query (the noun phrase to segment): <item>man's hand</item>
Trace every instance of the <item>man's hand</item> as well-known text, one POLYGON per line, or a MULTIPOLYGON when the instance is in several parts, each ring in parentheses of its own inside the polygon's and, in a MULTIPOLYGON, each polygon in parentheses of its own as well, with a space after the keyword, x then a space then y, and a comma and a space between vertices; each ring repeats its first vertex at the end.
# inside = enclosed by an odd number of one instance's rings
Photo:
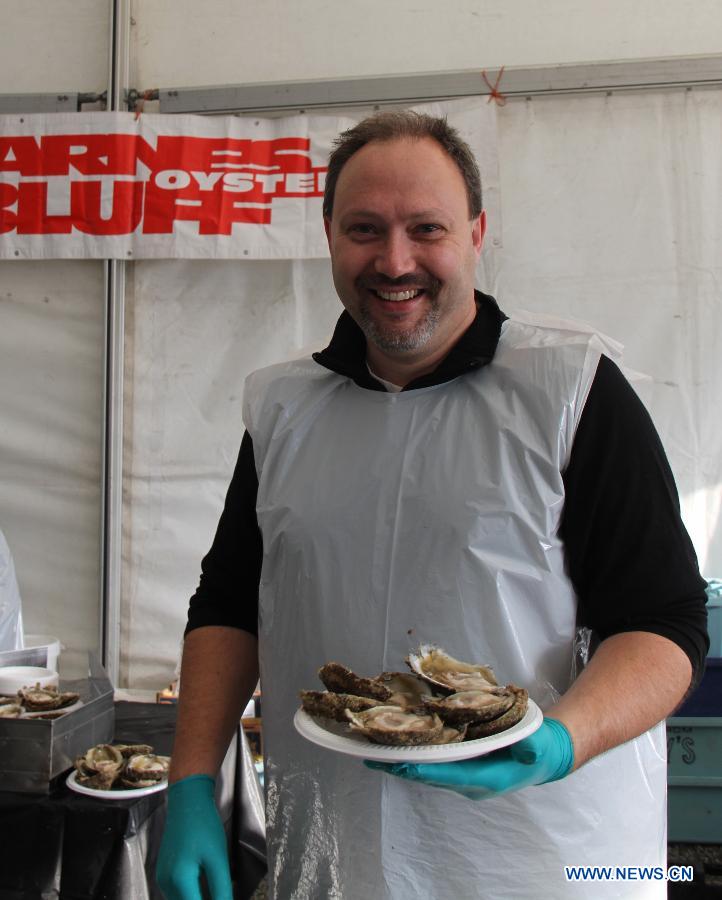
POLYGON ((202 900, 199 879, 201 871, 205 874, 213 900, 232 900, 233 896, 228 859, 225 832, 216 808, 214 796, 215 780, 207 775, 192 775, 169 786, 167 821, 156 870, 157 881, 167 900, 202 900))
POLYGON ((369 768, 380 769, 394 775, 457 792, 473 800, 478 800, 561 779, 571 772, 574 766, 574 752, 571 738, 565 726, 553 719, 545 718, 535 733, 511 746, 484 756, 457 762, 421 764, 393 764, 364 762, 369 768))

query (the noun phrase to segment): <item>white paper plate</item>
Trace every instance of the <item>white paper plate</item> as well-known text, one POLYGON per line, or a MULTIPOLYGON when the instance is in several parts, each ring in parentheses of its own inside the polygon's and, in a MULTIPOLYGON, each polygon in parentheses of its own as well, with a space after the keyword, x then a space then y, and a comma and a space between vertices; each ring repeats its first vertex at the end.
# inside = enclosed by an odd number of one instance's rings
POLYGON ((315 718, 299 708, 294 717, 294 724, 298 732, 309 741, 327 749, 355 757, 382 762, 451 762, 482 755, 513 744, 536 731, 542 723, 543 715, 538 706, 530 698, 526 714, 517 724, 498 734, 453 744, 441 745, 393 746, 373 743, 359 734, 349 731, 346 725, 329 719, 315 718))
MULTIPOLYGON (((21 718, 25 719, 30 718, 42 718, 42 716, 48 713, 60 713, 64 714, 82 707, 84 704, 83 700, 79 700, 74 703, 56 710, 34 711, 32 712, 28 711, 24 712, 21 718)), ((60 716, 56 716, 56 718, 60 718, 60 716)))
POLYGON ((72 790, 80 794, 106 800, 123 800, 132 799, 148 795, 162 791, 167 788, 167 780, 164 780, 152 786, 132 789, 106 790, 100 790, 91 788, 77 783, 76 778, 77 773, 74 769, 69 775, 66 781, 67 786, 72 790))

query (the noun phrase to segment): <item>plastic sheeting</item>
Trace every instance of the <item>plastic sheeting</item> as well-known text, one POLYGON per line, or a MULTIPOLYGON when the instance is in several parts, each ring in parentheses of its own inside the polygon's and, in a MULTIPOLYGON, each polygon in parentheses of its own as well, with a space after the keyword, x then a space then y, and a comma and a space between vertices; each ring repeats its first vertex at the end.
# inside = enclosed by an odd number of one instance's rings
POLYGON ((0 263, 0 527, 11 547, 23 606, 25 632, 57 635, 65 647, 60 662, 64 677, 82 676, 87 664, 87 651, 98 648, 99 624, 99 590, 103 359, 103 265, 99 262, 0 263))
POLYGON ((12 556, 4 536, 0 529, 0 651, 23 649, 24 637, 22 621, 22 606, 12 556))
POLYGON ((585 320, 625 344, 625 364, 652 377, 651 385, 640 393, 649 408, 667 452, 679 487, 684 519, 695 546, 703 575, 714 576, 722 572, 722 420, 718 412, 722 373, 722 208, 722 170, 718 148, 722 139, 722 91, 718 90, 627 93, 509 102, 499 114, 500 165, 504 236, 504 251, 485 255, 486 286, 507 312, 519 307, 585 320))
MULTIPOLYGON (((715 409, 722 377, 720 297, 722 244, 720 145, 722 90, 711 89, 511 100, 497 111, 501 223, 484 246, 477 285, 495 295, 505 311, 523 308, 584 320, 624 343, 626 364, 653 377, 647 399, 680 487, 683 513, 706 575, 722 572, 722 425, 715 409)), ((145 262, 130 270, 127 319, 123 632, 121 650, 121 684, 155 689, 173 676, 189 596, 198 578, 199 560, 210 544, 240 441, 241 386, 246 372, 324 343, 340 310, 325 259, 306 262, 145 262)), ((60 661, 66 667, 97 645, 98 626, 103 276, 100 262, 3 262, 0 299, 0 525, 12 547, 28 631, 56 634, 67 647, 60 661)))
POLYGON ((665 886, 566 883, 563 866, 578 858, 593 866, 622 861, 651 867, 664 865, 666 776, 663 725, 602 755, 561 781, 473 804, 451 792, 372 773, 355 759, 319 749, 296 734, 292 724, 300 687, 313 687, 320 664, 334 659, 363 674, 397 670, 417 643, 436 642, 457 658, 490 663, 501 683, 523 684, 543 710, 552 705, 571 683, 577 611, 558 528, 563 509, 563 472, 604 344, 594 335, 512 320, 505 321, 493 363, 448 383, 401 393, 370 392, 308 359, 266 368, 247 380, 244 420, 252 437, 258 477, 258 519, 263 538, 259 631, 264 733, 269 878, 272 896, 359 898, 498 898, 511 888, 514 898, 561 898, 661 898, 665 886), (514 836, 524 835, 523 867, 514 836))
MULTIPOLYGON (((722 225, 719 156, 722 91, 711 90, 549 98, 509 102, 497 112, 504 247, 487 240, 479 268, 478 286, 494 294, 505 311, 523 308, 587 322, 625 344, 625 363, 653 378, 643 397, 649 405, 678 480, 684 516, 706 574, 722 571, 722 425, 716 413, 715 391, 722 382, 720 287, 722 280, 722 225)), ((200 559, 210 545, 241 438, 241 385, 246 372, 324 344, 340 311, 326 260, 289 263, 142 263, 135 266, 135 297, 129 314, 128 347, 124 630, 121 651, 123 684, 155 686, 175 666, 188 598, 197 581, 200 559)))

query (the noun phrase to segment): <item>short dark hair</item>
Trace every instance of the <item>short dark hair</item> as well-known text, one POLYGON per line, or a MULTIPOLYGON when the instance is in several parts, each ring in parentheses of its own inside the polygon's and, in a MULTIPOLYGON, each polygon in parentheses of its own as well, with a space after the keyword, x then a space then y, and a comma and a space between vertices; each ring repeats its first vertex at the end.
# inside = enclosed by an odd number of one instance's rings
POLYGON ((482 193, 479 169, 471 148, 460 136, 457 130, 448 124, 445 118, 439 118, 407 110, 381 112, 363 120, 353 127, 341 133, 334 142, 334 148, 330 154, 323 201, 323 215, 328 218, 332 216, 336 186, 342 168, 351 157, 364 146, 372 141, 383 142, 406 138, 417 139, 430 138, 438 142, 457 166, 464 180, 467 192, 470 218, 475 218, 482 212, 482 193))

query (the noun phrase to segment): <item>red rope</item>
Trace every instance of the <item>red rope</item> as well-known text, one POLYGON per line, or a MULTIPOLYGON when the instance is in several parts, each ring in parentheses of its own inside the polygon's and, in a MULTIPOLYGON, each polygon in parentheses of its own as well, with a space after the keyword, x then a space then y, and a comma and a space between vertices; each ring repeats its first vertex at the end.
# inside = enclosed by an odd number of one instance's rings
POLYGON ((136 101, 135 108, 135 114, 134 118, 137 121, 142 113, 144 108, 145 101, 153 99, 154 90, 146 90, 141 94, 140 98, 136 101))
POLYGON ((491 102, 492 98, 499 106, 504 106, 506 103, 506 98, 498 89, 504 70, 504 66, 502 66, 498 73, 496 80, 492 86, 487 77, 485 69, 481 74, 490 92, 487 102, 491 102))

